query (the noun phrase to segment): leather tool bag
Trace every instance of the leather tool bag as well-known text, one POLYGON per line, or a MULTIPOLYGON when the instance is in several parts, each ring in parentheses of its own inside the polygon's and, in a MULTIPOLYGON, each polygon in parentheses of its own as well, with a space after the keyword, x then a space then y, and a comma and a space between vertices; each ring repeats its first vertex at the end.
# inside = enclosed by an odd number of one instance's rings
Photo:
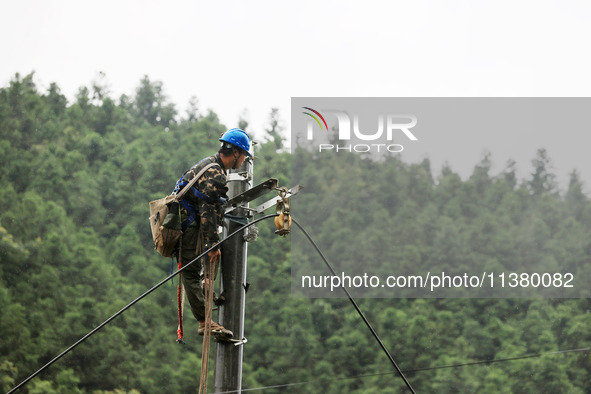
POLYGON ((203 168, 183 189, 176 194, 172 194, 160 199, 156 200, 150 202, 150 217, 149 217, 155 250, 161 255, 165 257, 173 257, 175 249, 182 235, 180 213, 180 207, 178 202, 187 191, 190 190, 207 169, 217 164, 211 163, 203 168))

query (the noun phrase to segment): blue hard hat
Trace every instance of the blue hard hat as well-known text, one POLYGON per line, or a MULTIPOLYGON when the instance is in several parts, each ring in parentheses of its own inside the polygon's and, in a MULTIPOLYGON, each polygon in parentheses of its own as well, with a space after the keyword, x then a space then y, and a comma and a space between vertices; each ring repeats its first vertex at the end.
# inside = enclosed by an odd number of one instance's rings
POLYGON ((250 138, 246 132, 238 128, 232 128, 225 132, 219 140, 225 142, 229 143, 245 151, 248 156, 252 156, 250 152, 251 142, 250 138))

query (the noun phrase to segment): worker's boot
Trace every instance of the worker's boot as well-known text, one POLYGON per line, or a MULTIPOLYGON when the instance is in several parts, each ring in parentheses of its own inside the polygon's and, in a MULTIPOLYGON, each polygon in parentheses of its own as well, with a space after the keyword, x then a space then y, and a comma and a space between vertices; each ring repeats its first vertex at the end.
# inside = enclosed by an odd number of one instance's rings
MULTIPOLYGON (((229 338, 233 337, 233 333, 229 330, 220 325, 214 321, 212 321, 211 324, 211 334, 215 336, 219 336, 227 338, 229 338)), ((199 335, 203 336, 205 331, 205 322, 203 321, 204 322, 199 322, 199 326, 198 333, 199 335)))

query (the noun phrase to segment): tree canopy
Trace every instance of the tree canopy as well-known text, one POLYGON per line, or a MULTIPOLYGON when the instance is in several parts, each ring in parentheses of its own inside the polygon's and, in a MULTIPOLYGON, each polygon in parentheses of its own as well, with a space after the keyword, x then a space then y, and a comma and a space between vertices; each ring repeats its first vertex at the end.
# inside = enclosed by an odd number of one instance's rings
MULTIPOLYGON (((43 92, 34 84, 34 75, 17 75, 0 92, 0 204, 0 320, 0 385, 6 392, 170 272, 171 262, 154 253, 147 218, 148 202, 170 192, 181 173, 218 149, 217 136, 226 129, 214 112, 201 113, 195 98, 184 116, 167 100, 163 84, 143 76, 134 95, 113 98, 103 75, 81 90, 70 104, 55 83, 43 92)), ((271 110, 264 140, 256 147, 255 181, 275 176, 281 185, 290 186, 290 163, 299 161, 301 181, 308 189, 331 198, 321 199, 303 193, 294 199, 293 216, 308 218, 313 238, 336 259, 346 259, 356 248, 369 246, 368 259, 383 260, 402 268, 430 259, 445 259, 461 265, 472 259, 486 259, 494 267, 516 262, 543 261, 544 267, 575 267, 590 270, 591 236, 591 205, 575 169, 566 193, 558 193, 547 152, 541 149, 533 160, 529 179, 518 180, 513 162, 499 175, 490 174, 490 156, 475 164, 473 175, 464 181, 449 167, 434 175, 428 161, 410 165, 394 158, 380 168, 372 182, 353 176, 362 169, 378 165, 359 157, 341 164, 305 151, 285 151, 279 112, 271 110), (353 184, 345 191, 333 178, 349 174, 353 184), (360 198, 346 199, 349 190, 356 190, 360 198), (371 201, 372 209, 359 205, 358 201, 371 201)), ((381 299, 361 299, 358 303, 404 371, 537 354, 543 356, 504 362, 411 372, 406 375, 418 392, 591 392, 591 357, 589 352, 548 354, 555 351, 591 347, 591 304, 588 299, 381 299)), ((275 236, 272 222, 259 225, 259 239, 249 246, 248 279, 252 284, 247 296, 243 388, 250 388, 300 382, 310 383, 273 389, 264 392, 376 393, 405 392, 405 387, 346 299, 298 298, 291 295, 291 259, 296 258, 312 272, 328 273, 315 256, 291 256, 289 240, 275 236)), ((185 321, 187 346, 176 344, 176 282, 151 294, 28 384, 30 393, 196 392, 201 362, 201 339, 191 316, 185 321)))

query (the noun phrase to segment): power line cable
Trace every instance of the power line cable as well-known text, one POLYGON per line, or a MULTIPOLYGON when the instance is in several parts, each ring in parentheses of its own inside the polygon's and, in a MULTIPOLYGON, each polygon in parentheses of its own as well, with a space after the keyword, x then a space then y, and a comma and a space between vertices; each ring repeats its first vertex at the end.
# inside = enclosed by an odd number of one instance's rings
MULTIPOLYGON (((355 301, 347 290, 344 286, 340 286, 345 293, 368 328, 382 349, 385 353, 392 364, 405 383, 409 390, 414 394, 416 393, 405 376, 403 372, 399 367, 384 344, 363 313, 355 301)), ((303 227, 292 217, 293 222, 295 223, 308 239, 312 244, 327 266, 333 275, 336 276, 336 273, 323 254, 317 245, 303 227)))
POLYGON ((242 231, 248 227, 253 225, 258 222, 272 217, 279 216, 276 214, 270 214, 255 220, 243 226, 232 233, 222 240, 212 248, 204 252, 178 270, 161 281, 138 297, 106 320, 77 341, 42 367, 19 384, 6 394, 10 394, 21 388, 40 373, 76 347, 98 331, 117 317, 126 311, 142 299, 151 293, 192 264, 200 259, 211 250, 219 247, 223 243, 242 231))
POLYGON ((403 371, 406 372, 416 372, 423 371, 440 369, 451 368, 481 364, 501 362, 511 361, 530 358, 536 358, 545 355, 558 354, 574 352, 580 352, 587 351, 591 350, 591 348, 581 348, 577 349, 572 349, 541 353, 514 357, 501 359, 483 360, 476 361, 472 362, 442 366, 430 367, 419 368, 408 370, 403 371))
MULTIPOLYGON (((501 359, 481 360, 465 363, 431 367, 419 368, 404 370, 401 372, 408 373, 419 372, 431 370, 455 368, 465 366, 470 366, 480 364, 488 364, 500 362, 513 361, 523 359, 540 357, 545 355, 549 355, 576 352, 591 351, 591 348, 581 348, 577 349, 572 349, 528 355, 514 357, 501 359)), ((257 391, 279 388, 285 388, 293 386, 312 384, 312 383, 340 381, 366 378, 393 374, 394 372, 390 371, 388 372, 384 372, 347 377, 331 379, 324 378, 308 381, 282 384, 260 387, 220 392, 214 394, 227 394, 239 392, 257 391)))
MULTIPOLYGON (((98 331, 124 312, 178 274, 187 267, 200 259, 210 251, 205 251, 194 259, 175 272, 170 275, 142 294, 88 333, 47 363, 6 394, 11 394, 22 387, 39 374, 98 331)), ((341 287, 363 320, 402 378, 409 389, 414 394, 414 390, 373 328, 355 301, 344 287, 341 287)), ((273 217, 278 216, 278 214, 270 214, 255 220, 241 227, 221 241, 214 247, 217 248, 224 242, 228 240, 243 230, 260 221, 273 217)), ((336 275, 332 267, 328 262, 316 244, 302 226, 292 217, 294 222, 306 236, 315 248, 331 272, 336 275)))

